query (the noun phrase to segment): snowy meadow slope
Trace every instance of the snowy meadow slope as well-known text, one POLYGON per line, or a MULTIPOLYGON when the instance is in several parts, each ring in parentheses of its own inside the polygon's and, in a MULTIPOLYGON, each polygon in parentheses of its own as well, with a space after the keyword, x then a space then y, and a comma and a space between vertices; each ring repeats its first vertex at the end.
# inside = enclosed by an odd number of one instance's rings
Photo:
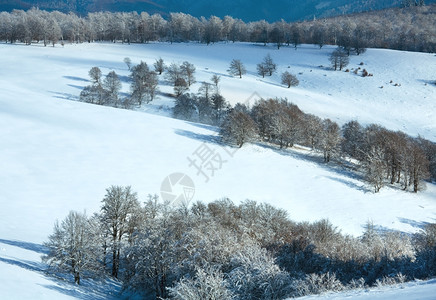
POLYGON ((220 44, 209 46, 198 44, 156 44, 142 45, 100 44, 85 44, 48 47, 0 44, 0 86, 2 92, 0 98, 0 187, 2 192, 0 196, 0 278, 8 278, 8 286, 33 283, 34 292, 39 298, 56 297, 45 293, 60 293, 66 297, 81 298, 77 294, 46 287, 60 283, 39 283, 46 278, 33 279, 45 268, 38 262, 42 251, 38 247, 51 232, 56 219, 62 219, 71 210, 85 210, 90 214, 98 210, 106 188, 112 185, 132 185, 142 202, 148 194, 159 194, 162 180, 171 173, 182 172, 193 178, 196 187, 194 200, 210 201, 226 196, 236 202, 248 199, 269 203, 287 210, 291 218, 297 221, 311 221, 327 218, 344 232, 359 236, 366 221, 371 220, 381 229, 417 232, 424 223, 436 221, 436 185, 427 183, 427 190, 417 194, 408 193, 392 188, 386 188, 374 195, 361 179, 340 169, 327 167, 303 151, 284 151, 260 145, 246 145, 237 152, 216 142, 216 128, 169 118, 169 108, 174 101, 163 94, 172 92, 172 87, 161 84, 159 99, 135 112, 77 102, 81 89, 88 84, 88 70, 96 65, 106 74, 112 70, 123 77, 123 91, 128 92, 128 70, 122 59, 129 56, 135 64, 143 60, 151 64, 161 56, 167 63, 189 61, 196 66, 197 83, 190 88, 195 93, 203 80, 208 82, 213 74, 221 75, 220 91, 230 103, 253 102, 259 97, 286 97, 305 112, 332 119, 340 124, 354 119, 363 124, 378 123, 392 130, 401 130, 413 136, 419 135, 436 142, 436 87, 431 83, 436 59, 435 55, 373 49, 362 55, 352 57, 349 68, 358 68, 361 61, 373 77, 363 78, 352 73, 334 72, 328 69, 328 58, 333 48, 319 49, 309 44, 297 49, 245 44, 220 44), (220 154, 224 161, 208 181, 191 166, 187 158, 204 145, 220 154), (279 66, 279 73, 263 79, 256 74, 256 66, 268 52, 279 66), (228 64, 235 57, 245 62, 248 72, 241 80, 227 75, 228 64), (300 81, 299 87, 287 89, 280 85, 280 73, 286 70, 296 74, 300 81), (28 274, 30 279, 23 279, 22 273, 28 274))

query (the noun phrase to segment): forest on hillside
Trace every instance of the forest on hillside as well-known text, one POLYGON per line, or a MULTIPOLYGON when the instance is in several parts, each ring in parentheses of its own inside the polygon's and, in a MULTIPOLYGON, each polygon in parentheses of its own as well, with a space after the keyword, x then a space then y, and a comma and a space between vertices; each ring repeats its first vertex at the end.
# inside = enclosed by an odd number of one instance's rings
POLYGON ((182 13, 172 13, 166 19, 159 14, 150 15, 145 12, 115 13, 105 12, 89 13, 85 18, 72 13, 65 14, 58 11, 50 12, 32 8, 27 11, 0 12, 0 40, 11 43, 21 42, 27 44, 35 43, 54 44, 70 42, 75 43, 102 41, 129 43, 145 43, 153 41, 170 42, 186 42, 193 41, 209 44, 219 42, 250 42, 275 45, 279 48, 285 45, 291 45, 296 48, 301 44, 315 44, 321 47, 328 44, 341 46, 345 49, 382 48, 426 52, 436 52, 436 5, 414 6, 309 21, 290 23, 283 21, 269 23, 264 20, 247 23, 229 16, 221 18, 215 16, 198 18, 182 13))

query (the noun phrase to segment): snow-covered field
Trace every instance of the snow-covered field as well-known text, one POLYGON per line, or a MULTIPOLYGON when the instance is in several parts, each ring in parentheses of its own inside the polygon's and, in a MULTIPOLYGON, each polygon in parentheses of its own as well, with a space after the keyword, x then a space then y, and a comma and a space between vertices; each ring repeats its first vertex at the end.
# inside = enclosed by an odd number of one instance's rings
MULTIPOLYGON (((191 177, 195 184, 194 200, 210 201, 226 196, 236 202, 249 199, 270 203, 287 210, 292 219, 312 221, 327 218, 345 233, 360 235, 366 221, 371 220, 381 229, 417 232, 424 223, 436 221, 436 185, 427 183, 427 190, 418 194, 408 193, 387 187, 377 194, 371 193, 366 185, 352 174, 320 164, 317 159, 293 150, 284 152, 264 146, 248 145, 234 153, 215 142, 216 128, 169 118, 166 107, 172 105, 172 100, 162 96, 140 112, 103 107, 77 102, 78 95, 87 82, 89 68, 99 66, 106 75, 111 69, 125 78, 129 73, 122 59, 129 56, 135 64, 143 60, 151 64, 161 56, 167 63, 189 61, 195 65, 197 82, 208 81, 213 74, 221 75, 220 91, 230 103, 245 102, 252 103, 259 97, 286 97, 308 113, 330 118, 341 124, 354 119, 364 124, 377 123, 393 130, 401 130, 413 136, 419 135, 436 142, 436 86, 432 84, 436 59, 435 55, 371 49, 361 56, 352 56, 349 68, 358 68, 360 62, 374 77, 363 78, 352 73, 334 72, 326 68, 332 48, 319 49, 311 45, 303 45, 300 49, 266 47, 248 44, 220 44, 209 46, 198 44, 149 44, 145 45, 85 44, 48 47, 0 44, 0 162, 0 299, 32 299, 95 298, 104 297, 97 283, 81 289, 44 277, 39 258, 44 250, 41 244, 51 232, 55 220, 64 218, 70 210, 85 210, 90 214, 98 210, 106 188, 112 185, 131 185, 143 201, 147 194, 159 194, 162 181, 170 174, 181 171, 191 177), (208 182, 188 161, 198 149, 212 150, 221 157, 222 163, 213 174, 207 170, 208 182), (268 52, 279 66, 279 74, 263 79, 256 74, 256 66, 268 52), (249 73, 241 79, 228 76, 226 71, 232 58, 242 59, 249 73), (279 84, 280 73, 286 70, 296 74, 300 81, 299 87, 287 89, 279 84)), ((172 92, 171 87, 160 85, 161 93, 172 92)), ((191 86, 191 92, 196 92, 201 83, 191 86)), ((428 284, 436 295, 436 283, 428 284)), ((128 83, 124 82, 124 92, 128 92, 128 83)))

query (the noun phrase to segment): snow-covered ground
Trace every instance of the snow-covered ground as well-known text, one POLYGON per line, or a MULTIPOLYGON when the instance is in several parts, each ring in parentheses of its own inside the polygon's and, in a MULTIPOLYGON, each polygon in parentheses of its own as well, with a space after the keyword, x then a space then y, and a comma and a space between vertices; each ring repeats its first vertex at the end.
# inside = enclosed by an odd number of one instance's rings
MULTIPOLYGON (((334 72, 326 68, 332 48, 319 49, 308 44, 298 49, 266 47, 248 44, 220 44, 209 46, 198 44, 149 44, 145 45, 85 44, 49 47, 0 44, 0 162, 0 280, 0 299, 34 298, 47 299, 80 298, 83 291, 44 276, 39 258, 44 250, 40 246, 51 232, 56 219, 63 219, 70 210, 85 210, 90 214, 98 210, 106 188, 112 185, 131 185, 143 201, 147 194, 160 194, 161 184, 165 177, 175 172, 182 172, 191 177, 195 184, 194 200, 210 201, 226 196, 236 202, 249 199, 270 203, 287 210, 291 218, 297 221, 311 221, 327 218, 345 233, 360 235, 366 222, 371 219, 380 229, 417 232, 424 223, 436 221, 436 185, 427 183, 427 190, 418 194, 408 193, 392 188, 386 188, 374 195, 362 180, 342 170, 320 164, 317 158, 300 151, 282 151, 261 145, 247 145, 233 153, 234 149, 224 148, 215 142, 216 128, 169 118, 166 107, 172 105, 172 100, 161 96, 151 105, 143 108, 143 112, 122 110, 76 102, 80 92, 87 82, 90 67, 99 66, 105 75, 112 69, 125 79, 129 73, 122 59, 129 56, 135 64, 143 60, 151 64, 161 56, 167 63, 188 61, 195 64, 197 81, 208 81, 213 74, 221 75, 220 91, 230 103, 253 102, 259 97, 286 97, 306 112, 333 119, 341 124, 354 119, 364 124, 377 123, 393 130, 401 130, 413 136, 419 135, 436 142, 436 86, 431 84, 436 57, 428 54, 371 49, 361 56, 352 56, 349 68, 357 68, 359 63, 375 76, 363 78, 352 73, 334 72), (189 164, 188 158, 195 158, 196 151, 211 150, 216 154, 215 171, 205 170, 208 179, 189 164), (268 52, 279 66, 279 74, 263 79, 256 74, 256 66, 268 52), (226 71, 232 58, 240 58, 245 64, 249 73, 241 79, 228 76, 226 71), (279 84, 280 73, 286 70, 298 75, 300 86, 288 90, 279 84)), ((101 297, 96 284, 89 287, 90 299, 101 297)), ((160 85, 161 93, 172 92, 171 87, 160 85)), ((190 90, 196 92, 201 83, 196 83, 190 90)), ((123 92, 128 92, 128 83, 124 82, 123 92)), ((435 282, 429 284, 436 295, 435 282)))
POLYGON ((435 279, 427 281, 416 281, 390 286, 385 286, 380 288, 376 288, 361 290, 355 290, 338 293, 329 293, 321 295, 309 296, 299 298, 299 300, 344 300, 348 299, 359 300, 435 300, 436 282, 435 279))

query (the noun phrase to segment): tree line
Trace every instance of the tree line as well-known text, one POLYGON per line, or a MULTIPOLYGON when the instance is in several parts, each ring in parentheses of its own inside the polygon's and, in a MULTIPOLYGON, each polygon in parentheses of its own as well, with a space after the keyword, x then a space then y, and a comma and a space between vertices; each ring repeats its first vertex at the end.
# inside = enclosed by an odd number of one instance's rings
POLYGON ((107 41, 129 43, 146 43, 151 41, 174 42, 196 41, 208 44, 222 41, 229 42, 251 42, 267 44, 274 44, 279 48, 284 45, 293 45, 296 49, 301 43, 323 46, 327 44, 340 46, 349 51, 355 51, 358 55, 361 49, 371 47, 427 52, 436 52, 434 17, 436 5, 422 6, 407 5, 405 7, 303 22, 289 23, 282 20, 271 24, 263 20, 247 23, 229 16, 221 18, 215 16, 198 18, 182 13, 171 13, 167 19, 158 14, 149 15, 145 12, 114 13, 106 12, 89 13, 85 18, 72 13, 66 14, 57 11, 49 12, 33 8, 27 11, 0 12, 0 40, 12 43, 19 42, 28 44, 42 42, 46 45, 67 42, 76 43, 100 41, 107 41))
POLYGON ((72 211, 61 222, 57 222, 45 245, 49 250, 42 260, 50 265, 49 271, 69 274, 71 280, 78 284, 85 278, 116 278, 123 282, 123 295, 146 298, 192 300, 215 299, 281 299, 325 292, 397 283, 417 278, 424 279, 436 275, 436 224, 429 224, 419 233, 412 236, 393 231, 378 232, 369 221, 362 236, 356 237, 343 234, 327 220, 321 220, 313 223, 292 221, 284 210, 276 208, 268 204, 247 200, 238 205, 226 198, 207 203, 199 202, 177 206, 162 201, 155 195, 149 195, 142 204, 133 189, 127 186, 112 186, 107 189, 99 212, 89 216, 84 213, 72 211))
POLYGON ((321 152, 325 163, 335 160, 340 161, 344 158, 351 158, 355 160, 363 172, 365 178, 377 192, 387 184, 396 185, 404 190, 412 189, 414 193, 425 187, 424 181, 431 178, 436 179, 436 144, 420 137, 416 138, 411 137, 400 131, 395 132, 376 124, 371 124, 365 127, 355 121, 348 122, 341 127, 335 122, 329 119, 322 119, 316 116, 302 112, 297 105, 290 103, 285 99, 261 99, 251 107, 242 104, 238 104, 228 110, 220 126, 220 135, 224 142, 240 147, 247 142, 263 142, 278 145, 280 149, 294 146, 296 144, 308 147, 314 151, 321 152))
MULTIPOLYGON (((209 82, 202 82, 197 93, 188 93, 190 87, 195 81, 195 66, 187 61, 180 64, 172 63, 167 67, 162 58, 157 59, 153 65, 153 70, 143 61, 133 67, 129 57, 124 60, 131 72, 129 77, 130 93, 126 98, 120 99, 121 80, 113 70, 103 79, 101 70, 97 67, 90 68, 89 74, 92 84, 84 88, 80 95, 80 100, 85 102, 116 107, 130 108, 151 102, 155 97, 158 89, 159 73, 173 87, 175 100, 172 113, 175 118, 219 126, 222 140, 241 148, 244 143, 257 141, 275 144, 282 148, 292 147, 296 144, 308 147, 314 151, 322 153, 325 164, 333 160, 340 161, 346 158, 354 159, 368 183, 373 187, 374 192, 379 192, 382 187, 388 184, 397 186, 405 190, 412 189, 415 193, 425 187, 425 179, 436 180, 436 144, 420 137, 413 138, 400 131, 394 132, 373 123, 364 127, 356 121, 348 122, 341 127, 333 121, 302 112, 298 107, 284 99, 260 99, 251 108, 241 103, 232 107, 220 93, 219 83, 221 78, 216 74, 211 77, 209 82)), ((258 74, 262 76, 271 75, 276 71, 277 66, 268 54, 257 66, 258 74)), ((229 73, 241 77, 246 71, 242 61, 234 59, 230 62, 229 73)), ((286 71, 282 75, 282 83, 289 86, 298 84, 297 77, 286 71)), ((340 57, 347 57, 343 50, 335 50, 330 58, 333 67, 336 67, 335 53, 342 53, 340 57)), ((346 66, 346 62, 340 62, 340 68, 346 66)))

